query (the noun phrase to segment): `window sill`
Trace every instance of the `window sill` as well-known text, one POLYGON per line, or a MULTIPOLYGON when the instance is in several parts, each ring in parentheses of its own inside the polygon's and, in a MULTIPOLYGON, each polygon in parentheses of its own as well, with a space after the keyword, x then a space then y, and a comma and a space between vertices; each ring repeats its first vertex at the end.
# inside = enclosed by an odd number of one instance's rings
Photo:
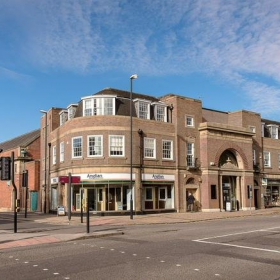
POLYGON ((103 156, 89 156, 84 159, 92 160, 97 159, 95 160, 105 159, 105 157, 103 156))

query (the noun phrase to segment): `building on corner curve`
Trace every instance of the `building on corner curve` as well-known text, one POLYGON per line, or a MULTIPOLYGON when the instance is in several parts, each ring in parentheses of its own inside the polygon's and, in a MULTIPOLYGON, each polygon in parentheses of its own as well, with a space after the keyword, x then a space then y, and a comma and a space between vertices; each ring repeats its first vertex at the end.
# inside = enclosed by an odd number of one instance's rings
MULTIPOLYGON (((243 110, 229 113, 203 108, 200 100, 169 94, 159 98, 146 95, 133 93, 133 185, 130 190, 130 92, 107 88, 95 94, 84 97, 77 103, 73 103, 65 108, 51 108, 41 120, 41 154, 44 154, 44 137, 45 117, 47 117, 48 136, 47 189, 48 211, 55 211, 58 205, 67 205, 67 185, 60 181, 61 176, 66 176, 70 173, 81 178, 81 183, 72 183, 71 194, 71 210, 79 212, 81 208, 81 197, 83 192, 85 199, 89 198, 89 207, 91 211, 125 213, 130 210, 129 200, 132 191, 134 210, 140 213, 151 213, 165 211, 173 211, 182 212, 187 211, 187 198, 191 192, 195 198, 195 211, 232 211, 254 209, 280 205, 279 199, 280 177, 280 165, 279 122, 261 119, 260 114, 243 110)), ((41 164, 41 185, 44 185, 44 168, 41 164)))

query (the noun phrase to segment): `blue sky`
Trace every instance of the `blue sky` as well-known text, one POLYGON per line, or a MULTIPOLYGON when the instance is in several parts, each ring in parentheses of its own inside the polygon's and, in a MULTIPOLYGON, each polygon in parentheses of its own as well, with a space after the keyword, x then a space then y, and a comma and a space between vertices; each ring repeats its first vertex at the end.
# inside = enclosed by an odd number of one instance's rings
POLYGON ((40 123, 40 109, 47 110, 51 107, 65 107, 71 103, 78 102, 80 98, 94 93, 106 87, 129 90, 129 76, 137 72, 139 79, 134 81, 134 91, 141 93, 156 96, 172 93, 202 99, 204 107, 225 111, 231 111, 243 109, 260 112, 264 118, 280 121, 280 31, 280 1, 263 0, 242 1, 234 0, 192 0, 55 0, 1 0, 0 5, 0 80, 1 104, 0 117, 1 121, 0 142, 4 141, 38 128, 40 123))

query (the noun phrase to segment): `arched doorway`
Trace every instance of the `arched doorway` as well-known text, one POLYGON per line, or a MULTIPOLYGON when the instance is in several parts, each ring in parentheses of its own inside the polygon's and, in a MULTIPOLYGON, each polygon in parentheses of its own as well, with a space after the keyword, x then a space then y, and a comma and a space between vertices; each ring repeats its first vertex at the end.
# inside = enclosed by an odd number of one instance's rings
POLYGON ((236 187, 239 186, 238 181, 237 181, 239 177, 234 174, 239 168, 239 164, 238 159, 235 152, 231 150, 226 150, 221 154, 219 162, 220 173, 222 177, 221 184, 221 197, 220 208, 226 211, 235 211, 239 210, 240 204, 240 190, 236 187))
POLYGON ((194 204, 193 210, 195 211, 199 211, 201 208, 199 196, 199 184, 196 183, 195 179, 191 177, 192 178, 188 178, 188 179, 186 182, 186 188, 185 201, 186 211, 188 211, 188 198, 190 195, 191 194, 193 195, 195 199, 194 204))

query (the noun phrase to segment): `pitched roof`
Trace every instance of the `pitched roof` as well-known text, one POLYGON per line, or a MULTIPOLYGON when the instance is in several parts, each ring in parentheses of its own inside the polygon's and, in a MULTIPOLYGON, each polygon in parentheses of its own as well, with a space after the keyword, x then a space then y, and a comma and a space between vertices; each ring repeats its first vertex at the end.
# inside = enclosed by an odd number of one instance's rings
POLYGON ((40 129, 39 129, 32 131, 14 138, 10 140, 0 143, 0 149, 4 149, 2 150, 5 151, 13 149, 19 147, 26 147, 30 144, 35 140, 40 137, 40 129))

